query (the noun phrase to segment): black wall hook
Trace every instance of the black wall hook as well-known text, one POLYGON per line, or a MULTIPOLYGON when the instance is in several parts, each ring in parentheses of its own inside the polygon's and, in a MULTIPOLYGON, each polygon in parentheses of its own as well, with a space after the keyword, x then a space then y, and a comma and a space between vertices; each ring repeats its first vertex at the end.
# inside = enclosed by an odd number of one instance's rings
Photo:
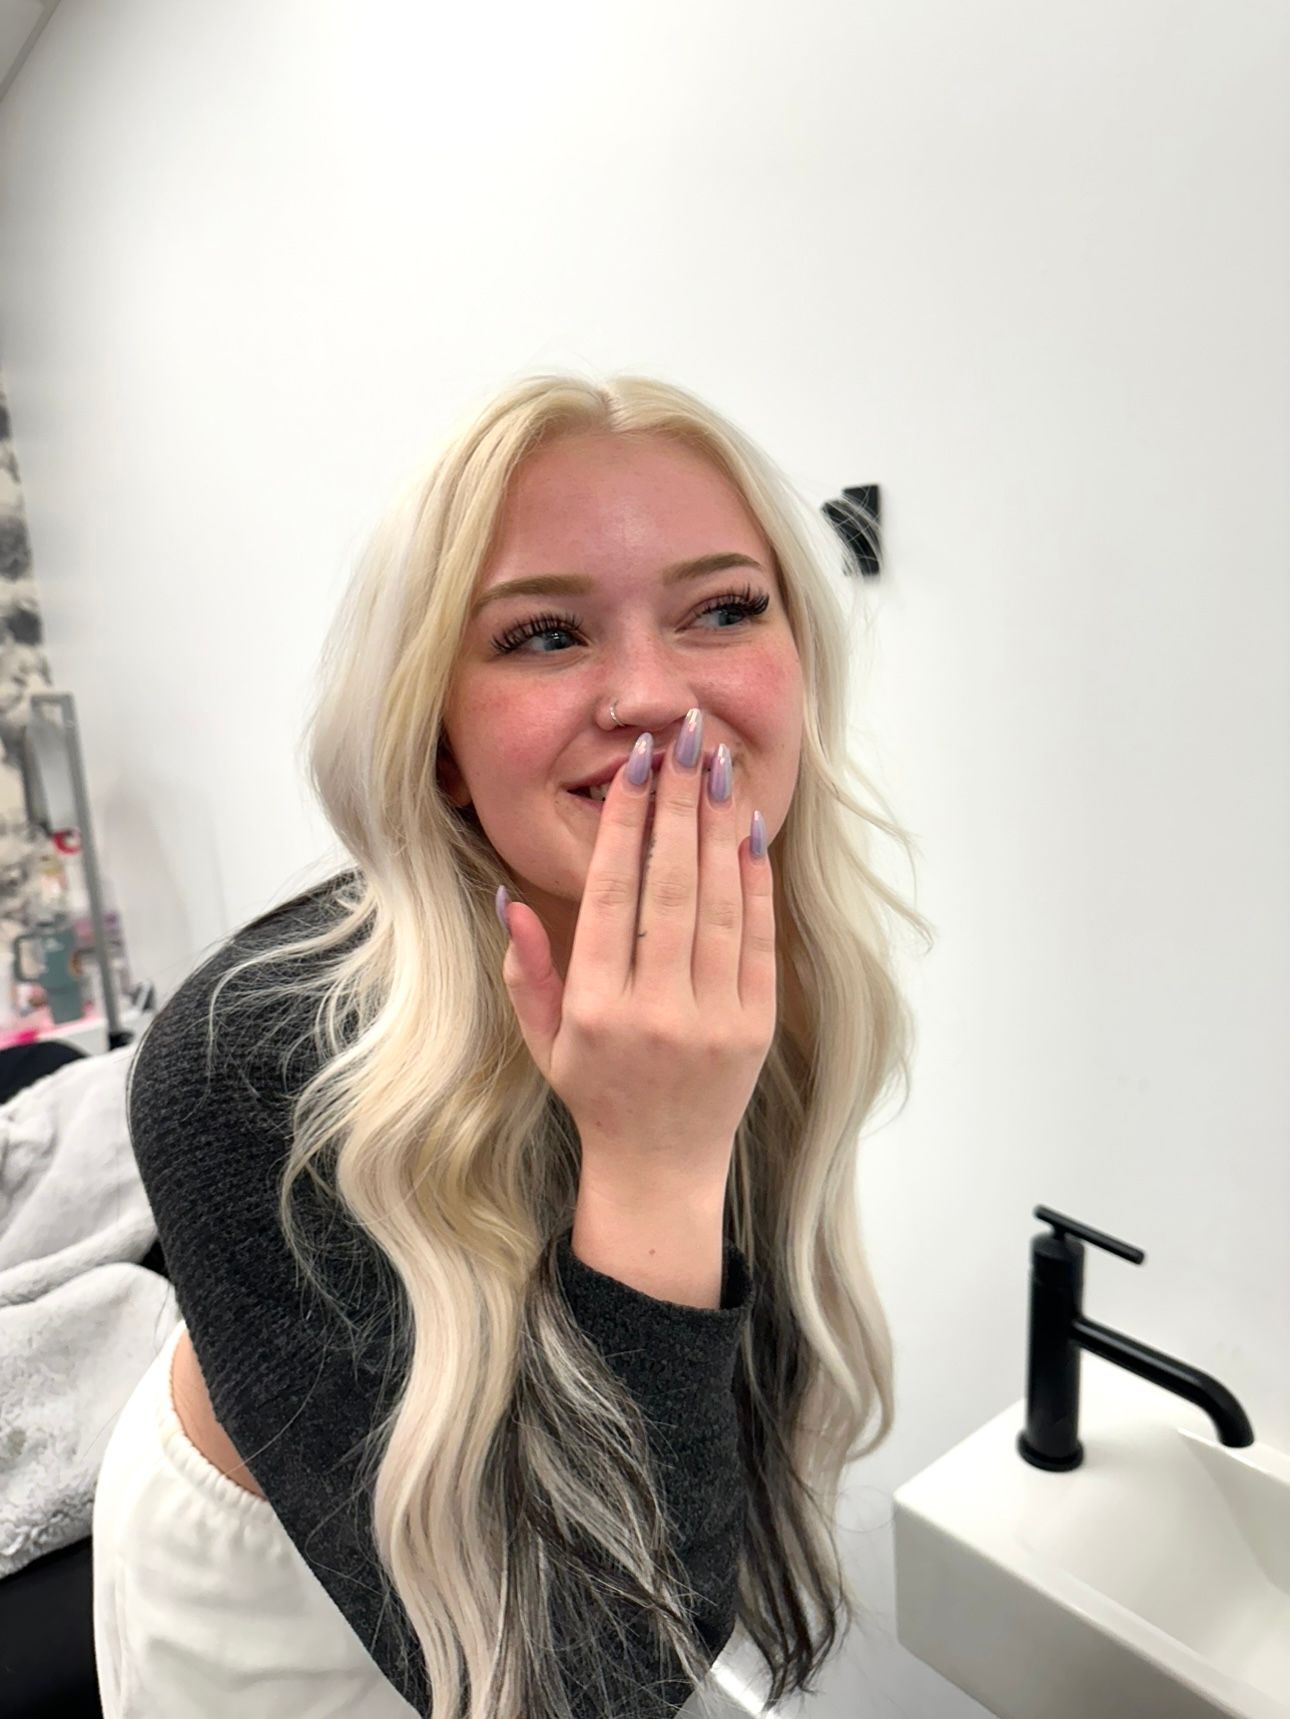
POLYGON ((881 570, 881 502, 879 485, 873 484, 845 487, 841 498, 826 501, 820 509, 851 551, 863 577, 877 577, 881 570))

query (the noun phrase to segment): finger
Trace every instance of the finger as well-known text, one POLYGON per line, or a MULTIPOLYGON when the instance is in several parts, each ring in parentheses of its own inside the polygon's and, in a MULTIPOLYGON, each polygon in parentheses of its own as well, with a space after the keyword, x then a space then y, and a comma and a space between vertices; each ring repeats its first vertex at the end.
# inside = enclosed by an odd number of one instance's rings
MULTIPOLYGON (((599 815, 599 825, 578 915, 566 983, 576 975, 580 986, 590 985, 606 993, 622 989, 630 980, 635 949, 645 821, 651 795, 651 777, 638 787, 627 780, 627 763, 615 775, 599 815)), ((645 732, 633 747, 652 759, 653 737, 645 732)))
POLYGON ((699 803, 705 778, 702 762, 702 716, 697 723, 698 763, 686 769, 677 762, 674 745, 664 758, 655 789, 652 844, 641 885, 640 922, 635 951, 635 979, 640 986, 671 992, 679 972, 687 979, 694 995, 693 963, 698 903, 699 803))
POLYGON ((705 777, 699 798, 698 883, 692 971, 695 997, 700 1006, 732 1007, 738 1004, 743 935, 744 887, 739 854, 740 830, 729 748, 723 743, 717 747, 711 771, 705 777), (712 798, 712 784, 723 772, 729 795, 723 802, 712 798))
POLYGON ((523 1034, 536 1063, 544 1076, 549 1075, 552 1046, 561 1025, 564 988, 552 961, 549 939, 539 918, 526 904, 510 901, 506 911, 508 942, 501 973, 523 1034))
POLYGON ((760 860, 752 858, 750 837, 740 843, 738 852, 743 886, 743 917, 739 974, 739 1003, 744 1014, 760 1021, 767 1037, 773 1030, 778 1008, 777 991, 776 921, 774 899, 774 877, 768 851, 760 860))

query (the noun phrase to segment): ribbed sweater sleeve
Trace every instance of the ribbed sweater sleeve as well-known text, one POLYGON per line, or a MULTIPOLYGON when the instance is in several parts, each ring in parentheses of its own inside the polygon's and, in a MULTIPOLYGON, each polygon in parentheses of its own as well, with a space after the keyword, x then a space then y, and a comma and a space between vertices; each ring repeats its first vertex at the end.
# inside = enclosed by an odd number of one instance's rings
MULTIPOLYGON (((278 1224, 278 1196, 290 1140, 290 1110, 297 1088, 269 1055, 250 1050, 232 1063, 219 1051, 227 1006, 243 1020, 236 1039, 246 1043, 245 1011, 254 1012, 238 977, 219 1001, 217 1053, 207 1077, 208 1014, 213 987, 234 961, 260 945, 317 926, 317 904, 308 898, 235 938, 187 979, 152 1022, 134 1057, 128 1096, 130 1137, 178 1301, 218 1419, 254 1476, 289 1537, 386 1677, 423 1716, 431 1713, 418 1646, 406 1613, 383 1584, 370 1534, 369 1433, 392 1405, 400 1385, 379 1342, 360 1354, 325 1304, 307 1290, 278 1224)), ((740 1457, 733 1387, 741 1335, 754 1291, 743 1255, 727 1243, 721 1308, 710 1311, 657 1300, 587 1266, 572 1253, 567 1231, 556 1244, 560 1280, 571 1316, 640 1406, 670 1514, 678 1527, 677 1554, 699 1599, 695 1621, 714 1661, 734 1630, 737 1569, 747 1496, 740 1457)), ((635 1649, 625 1657, 618 1635, 604 1647, 621 1719, 669 1719, 691 1693, 672 1662, 660 1668, 634 1629, 635 1649), (629 1693, 640 1684, 656 1693, 637 1702, 629 1693)), ((348 1242, 346 1296, 365 1310, 389 1304, 391 1282, 373 1248, 348 1242)), ((556 1616, 556 1642, 577 1630, 556 1616)), ((578 1719, 610 1719, 588 1708, 578 1719)))

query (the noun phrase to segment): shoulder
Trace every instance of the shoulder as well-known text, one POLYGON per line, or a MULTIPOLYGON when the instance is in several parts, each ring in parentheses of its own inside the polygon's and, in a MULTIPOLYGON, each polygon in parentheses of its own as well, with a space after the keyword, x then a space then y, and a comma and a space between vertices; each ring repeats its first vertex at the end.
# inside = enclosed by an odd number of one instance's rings
POLYGON ((133 1057, 126 1097, 131 1136, 142 1170, 153 1142, 169 1156, 184 1130, 202 1127, 205 1119, 221 1123, 221 1132, 231 1135, 250 1114, 262 1125, 265 1110, 276 1109, 312 1070, 307 1045, 314 1007, 305 989, 283 989, 306 974, 308 962, 264 959, 242 970, 242 964, 281 945, 316 933, 340 916, 339 890, 355 876, 349 870, 307 890, 239 928, 195 967, 148 1024, 133 1057), (291 1074, 283 1065, 284 1050, 296 1047, 291 1074))
MULTIPOLYGON (((240 929, 194 971, 159 1012, 136 1048, 127 1093, 128 1136, 177 1298, 216 1415, 240 1450, 259 1449, 235 1415, 238 1392, 244 1388, 261 1404, 298 1387, 303 1360, 302 1320, 314 1310, 302 1306, 297 1263, 279 1226, 279 1197, 293 1137, 297 1096, 319 1063, 312 1032, 315 1005, 309 995, 276 997, 271 986, 298 964, 269 962, 254 967, 215 996, 218 981, 247 956, 322 927, 327 892, 321 888, 240 929), (215 1033, 208 1026, 214 1001, 215 1033)), ((307 1177, 302 1179, 298 1209, 302 1223, 331 1216, 307 1177)))
POLYGON ((163 1047, 172 1050, 189 1041, 206 1040, 212 1002, 227 996, 245 1010, 263 998, 267 1009, 274 988, 303 973, 301 961, 260 959, 246 971, 245 980, 235 970, 251 958, 265 956, 278 946, 315 934, 340 915, 339 891, 355 874, 347 871, 305 891, 241 926, 198 962, 157 1013, 142 1037, 134 1061, 141 1064, 153 1060, 147 1053, 163 1047))
MULTIPOLYGON (((334 876, 302 892, 242 925, 197 964, 166 1004, 162 1012, 182 1013, 197 999, 209 993, 229 970, 249 956, 261 955, 274 948, 321 931, 341 914, 344 889, 356 876, 352 870, 334 876)), ((280 966, 262 962, 261 970, 275 981, 289 974, 295 964, 284 961, 280 966)))

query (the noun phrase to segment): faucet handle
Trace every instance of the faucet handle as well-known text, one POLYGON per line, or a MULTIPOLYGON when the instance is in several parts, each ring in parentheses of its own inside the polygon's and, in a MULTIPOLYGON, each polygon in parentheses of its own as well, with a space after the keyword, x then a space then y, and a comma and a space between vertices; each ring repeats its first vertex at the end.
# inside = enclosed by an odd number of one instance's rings
POLYGON ((1146 1256, 1142 1250, 1065 1216, 1044 1205, 1034 1207, 1033 1215, 1040 1220, 1051 1224, 1058 1239, 1063 1239, 1068 1232, 1135 1264, 1144 1264, 1146 1256))

